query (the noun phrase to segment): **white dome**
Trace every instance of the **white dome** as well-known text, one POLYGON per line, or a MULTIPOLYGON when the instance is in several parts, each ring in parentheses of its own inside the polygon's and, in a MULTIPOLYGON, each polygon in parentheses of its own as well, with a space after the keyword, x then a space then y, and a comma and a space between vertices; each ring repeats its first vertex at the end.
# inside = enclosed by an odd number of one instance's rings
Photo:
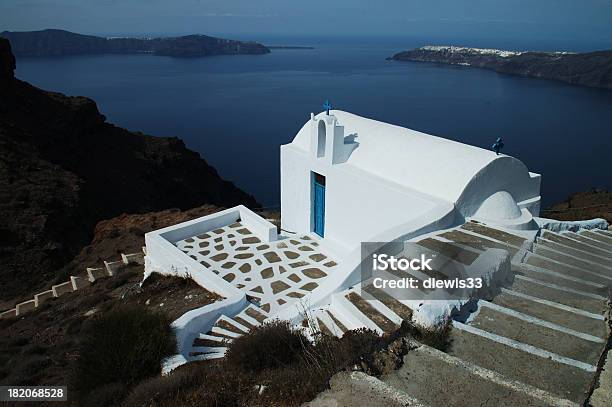
POLYGON ((476 212, 474 216, 480 218, 493 220, 497 219, 502 220, 506 220, 515 219, 521 217, 522 212, 521 211, 511 194, 506 191, 499 191, 490 196, 484 201, 476 212))

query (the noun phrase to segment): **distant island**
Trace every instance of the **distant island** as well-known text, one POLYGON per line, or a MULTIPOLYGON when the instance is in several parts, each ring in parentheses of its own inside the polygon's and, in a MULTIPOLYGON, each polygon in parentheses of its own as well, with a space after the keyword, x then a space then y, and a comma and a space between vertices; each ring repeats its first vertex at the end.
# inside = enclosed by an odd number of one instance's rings
POLYGON ((399 61, 428 62, 490 69, 500 73, 555 80, 577 85, 599 88, 612 89, 612 50, 583 53, 557 52, 539 52, 529 51, 525 52, 448 46, 425 46, 412 50, 398 53, 387 59, 399 61))
POLYGON ((312 46, 291 46, 273 45, 267 45, 266 47, 270 49, 276 49, 295 50, 311 50, 315 48, 312 46))
POLYGON ((203 35, 191 35, 176 37, 146 38, 107 38, 96 36, 79 34, 63 30, 52 29, 38 31, 18 32, 3 31, 0 35, 10 41, 13 52, 16 56, 59 56, 85 54, 125 54, 146 53, 163 56, 186 57, 197 57, 217 55, 250 54, 265 54, 270 52, 269 48, 256 42, 248 42, 224 39, 203 35))

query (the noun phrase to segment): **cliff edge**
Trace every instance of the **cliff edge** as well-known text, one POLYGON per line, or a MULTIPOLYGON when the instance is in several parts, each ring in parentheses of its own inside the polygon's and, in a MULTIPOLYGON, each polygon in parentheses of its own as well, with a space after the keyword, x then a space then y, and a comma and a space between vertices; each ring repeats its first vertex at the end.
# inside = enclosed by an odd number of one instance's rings
POLYGON ((259 206, 254 198, 224 179, 195 152, 187 149, 181 139, 168 137, 154 137, 125 130, 106 122, 106 118, 100 114, 94 101, 84 97, 72 97, 39 89, 14 77, 15 61, 8 40, 0 38, 0 286, 0 301, 31 292, 54 278, 71 258, 91 241, 94 227, 98 221, 111 218, 123 213, 141 213, 171 208, 185 209, 207 204, 223 207, 244 204, 250 207, 259 206))

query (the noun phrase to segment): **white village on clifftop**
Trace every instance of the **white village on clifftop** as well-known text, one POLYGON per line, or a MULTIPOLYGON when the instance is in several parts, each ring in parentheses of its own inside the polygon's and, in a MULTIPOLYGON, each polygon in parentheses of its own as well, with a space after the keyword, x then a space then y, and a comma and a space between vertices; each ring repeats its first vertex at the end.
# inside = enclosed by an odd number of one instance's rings
POLYGON ((224 298, 218 302, 190 311, 174 322, 180 353, 166 363, 166 372, 188 361, 223 358, 227 343, 268 320, 281 319, 312 332, 341 336, 348 330, 367 327, 383 335, 396 331, 405 319, 419 326, 434 327, 450 320, 453 327, 453 347, 449 355, 424 345, 407 355, 415 359, 401 369, 431 366, 430 373, 397 371, 382 380, 389 385, 400 383, 407 374, 411 374, 410 396, 435 404, 436 386, 449 395, 447 379, 460 365, 491 387, 490 392, 509 391, 514 402, 521 404, 521 397, 550 405, 573 405, 580 402, 595 373, 608 335, 603 311, 612 281, 612 236, 605 221, 562 222, 539 218, 541 176, 513 157, 337 110, 328 110, 310 116, 291 143, 281 146, 281 223, 280 228, 242 205, 146 234, 145 277, 153 273, 190 277, 200 285, 224 298), (374 251, 390 243, 396 243, 396 256, 410 258, 419 250, 433 259, 433 270, 408 270, 415 280, 449 277, 446 271, 482 279, 484 286, 466 293, 465 298, 447 298, 436 289, 378 287, 362 270, 374 251), (438 374, 445 369, 449 375, 438 374))

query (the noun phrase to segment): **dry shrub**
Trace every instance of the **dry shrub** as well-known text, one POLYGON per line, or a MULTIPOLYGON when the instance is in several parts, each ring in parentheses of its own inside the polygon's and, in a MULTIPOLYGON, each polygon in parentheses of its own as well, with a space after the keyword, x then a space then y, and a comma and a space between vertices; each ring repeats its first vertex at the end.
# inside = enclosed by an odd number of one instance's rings
POLYGON ((236 339, 230 344, 225 358, 228 365, 250 372, 260 372, 264 370, 282 367, 297 363, 304 352, 310 347, 310 343, 305 336, 288 322, 276 320, 252 329, 248 334, 236 339))
POLYGON ((250 405, 249 400, 255 395, 254 382, 251 377, 241 370, 236 370, 214 362, 204 361, 206 362, 194 362, 183 366, 165 377, 155 377, 144 381, 134 388, 122 404, 126 407, 154 406, 159 407, 192 406, 237 406, 250 405))
POLYGON ((385 346, 385 341, 375 332, 365 328, 349 331, 340 338, 318 334, 313 349, 305 355, 304 362, 314 370, 318 370, 327 376, 331 372, 336 372, 359 362, 363 358, 385 346))
POLYGON ((189 363, 167 376, 149 379, 134 388, 122 405, 127 406, 140 406, 173 407, 177 405, 196 406, 268 406, 273 405, 296 406, 313 399, 319 393, 327 388, 328 381, 335 373, 366 360, 374 352, 385 346, 385 341, 374 332, 366 329, 347 332, 342 339, 318 334, 314 343, 309 342, 301 331, 285 321, 272 321, 252 330, 248 334, 236 339, 228 345, 228 352, 223 360, 189 363), (265 389, 259 394, 261 386, 265 389))
POLYGON ((125 384, 121 383, 109 383, 96 388, 89 393, 85 397, 82 402, 82 406, 93 407, 98 407, 117 406, 124 399, 127 390, 125 384))
MULTIPOLYGON (((72 376, 73 388, 81 401, 94 390, 110 384, 120 383, 126 389, 145 378, 160 374, 162 360, 175 352, 176 347, 174 333, 170 326, 170 321, 163 315, 151 312, 145 306, 124 306, 111 311, 94 320, 85 328, 78 357, 72 376)), ((119 390, 115 386, 110 393, 118 394, 119 390)))
POLYGON ((445 351, 450 347, 450 335, 452 328, 452 320, 448 319, 444 323, 432 328, 428 328, 418 327, 408 321, 404 321, 401 328, 401 331, 411 335, 413 337, 418 341, 424 344, 440 350, 445 351))

